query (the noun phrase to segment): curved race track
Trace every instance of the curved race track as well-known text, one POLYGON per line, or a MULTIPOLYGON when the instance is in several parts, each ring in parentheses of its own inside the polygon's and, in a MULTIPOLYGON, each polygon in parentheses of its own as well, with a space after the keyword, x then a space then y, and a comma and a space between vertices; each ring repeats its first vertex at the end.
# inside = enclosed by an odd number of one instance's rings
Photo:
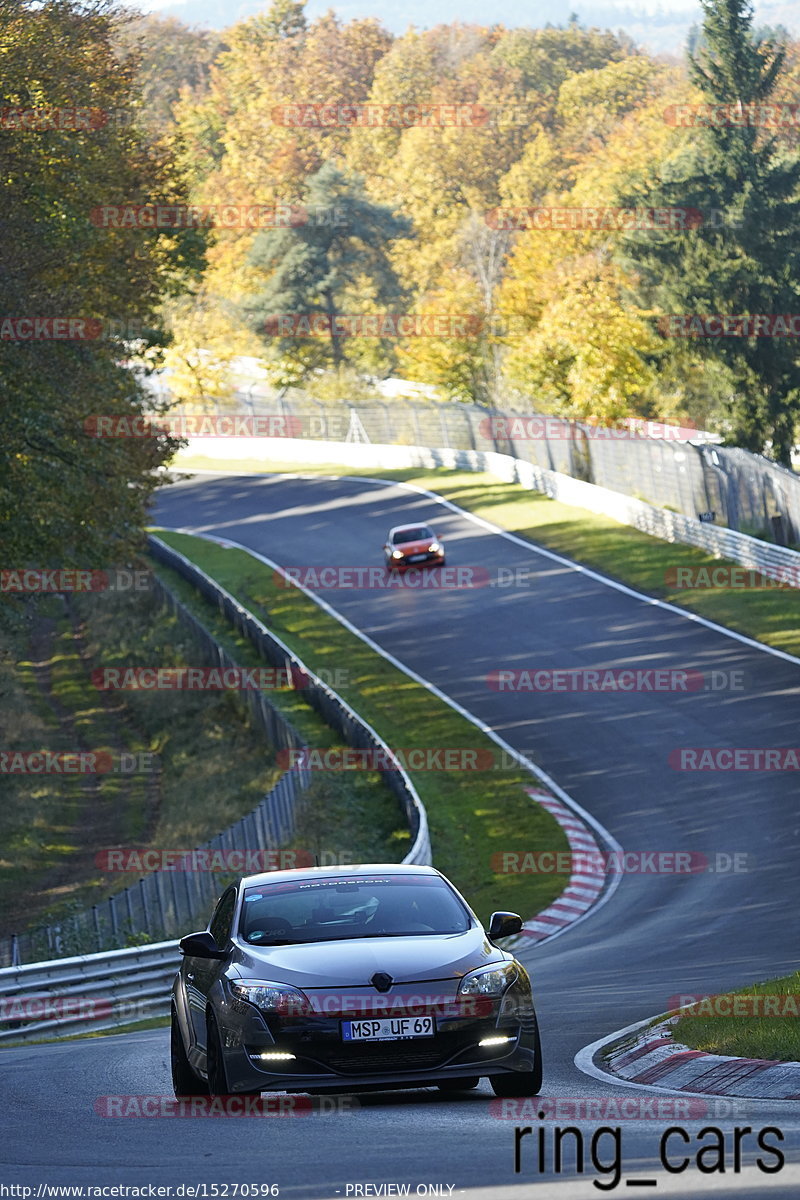
MULTIPOLYGON (((656 1096, 654 1091, 623 1089, 583 1075, 572 1063, 577 1050, 607 1033, 664 1010, 674 994, 719 991, 796 969, 795 925, 800 891, 800 815, 793 773, 678 772, 668 766, 669 751, 684 746, 791 746, 800 727, 800 663, 766 653, 555 561, 407 488, 355 480, 217 476, 192 478, 162 491, 154 520, 166 526, 231 538, 288 566, 376 565, 388 526, 416 520, 431 522, 448 545, 448 564, 518 569, 531 577, 531 587, 429 591, 340 590, 321 593, 330 605, 402 662, 423 675, 540 765, 627 849, 747 854, 746 872, 624 876, 609 904, 564 936, 521 954, 534 974, 546 1053, 543 1098, 656 1096), (519 694, 489 690, 486 673, 504 667, 580 667, 644 667, 740 673, 741 689, 661 694, 519 694)), ((2 1180, 24 1183, 278 1183, 283 1196, 392 1195, 377 1185, 444 1185, 442 1192, 538 1182, 537 1196, 596 1196, 611 1177, 593 1169, 588 1142, 597 1121, 588 1124, 585 1174, 576 1176, 571 1156, 558 1184, 540 1175, 532 1137, 528 1139, 519 1176, 513 1173, 514 1123, 490 1115, 488 1085, 456 1101, 431 1091, 364 1096, 357 1112, 292 1120, 115 1120, 96 1116, 92 1105, 99 1094, 169 1093, 166 1035, 159 1032, 3 1052, 8 1136, 2 1180)), ((716 1194, 797 1196, 800 1181, 797 1103, 741 1100, 732 1120, 710 1114, 703 1120, 607 1120, 622 1127, 623 1188, 641 1178, 658 1180, 646 1193, 692 1196, 713 1184, 716 1194), (659 1135, 671 1123, 686 1125, 692 1137, 703 1125, 780 1126, 787 1165, 773 1176, 750 1167, 723 1175, 665 1174, 656 1160, 659 1135)))

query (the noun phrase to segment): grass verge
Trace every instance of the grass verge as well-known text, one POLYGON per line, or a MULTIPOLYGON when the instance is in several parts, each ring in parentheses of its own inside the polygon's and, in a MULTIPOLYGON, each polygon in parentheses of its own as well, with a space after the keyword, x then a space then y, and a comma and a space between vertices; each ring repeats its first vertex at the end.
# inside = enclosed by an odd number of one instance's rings
MULTIPOLYGON (((492 856, 500 852, 535 848, 568 852, 566 837, 551 816, 524 793, 534 780, 516 766, 505 765, 495 744, 447 705, 389 663, 296 588, 282 586, 274 572, 247 553, 187 535, 158 530, 160 537, 203 569, 251 610, 317 673, 336 679, 336 689, 378 732, 390 746, 398 748, 462 748, 490 754, 493 766, 485 770, 434 770, 409 772, 427 809, 435 864, 459 887, 482 918, 495 909, 508 909, 528 917, 545 908, 566 884, 565 875, 500 875, 493 869, 492 856)), ((302 690, 295 693, 275 693, 276 699, 302 703, 302 690)), ((346 789, 357 772, 342 772, 346 789)), ((204 605, 210 619, 211 607, 195 594, 195 602, 204 605)))
MULTIPOLYGON (((410 830, 393 794, 378 771, 351 772, 344 778, 341 773, 323 770, 316 774, 296 816, 294 836, 285 848, 317 855, 321 865, 367 861, 401 861, 410 848, 410 830)), ((241 667, 257 667, 265 665, 251 641, 236 630, 187 580, 163 564, 153 562, 153 568, 173 593, 203 624, 219 644, 229 652, 241 667)), ((346 750, 341 738, 306 702, 301 690, 278 688, 269 692, 270 703, 286 717, 308 745, 330 750, 346 750)), ((223 875, 220 883, 228 883, 228 875, 223 875)))
POLYGON ((311 473, 373 477, 409 482, 430 490, 506 530, 598 570, 623 583, 792 654, 800 656, 800 610, 797 589, 786 587, 731 588, 709 587, 677 590, 669 581, 679 568, 703 569, 738 565, 681 543, 667 543, 606 517, 559 502, 486 473, 451 470, 402 469, 394 470, 346 468, 336 464, 302 465, 250 461, 227 463, 196 457, 179 457, 174 464, 184 470, 235 470, 242 473, 311 473))
POLYGON ((673 1030, 675 1040, 692 1048, 715 1054, 800 1063, 800 971, 791 975, 756 984, 696 1003, 697 1015, 681 1016, 673 1030))
POLYGON ((97 852, 112 847, 193 848, 251 810, 282 773, 238 697, 229 694, 98 690, 91 679, 93 668, 190 665, 192 653, 174 619, 158 608, 148 592, 107 592, 88 595, 38 597, 27 605, 24 620, 4 619, 1 637, 0 682, 4 712, 4 799, 0 812, 0 933, 20 932, 62 918, 136 882, 138 873, 107 873, 96 863, 97 852), (64 773, 32 773, 20 770, 23 760, 7 757, 43 751, 104 756, 111 770, 64 773))

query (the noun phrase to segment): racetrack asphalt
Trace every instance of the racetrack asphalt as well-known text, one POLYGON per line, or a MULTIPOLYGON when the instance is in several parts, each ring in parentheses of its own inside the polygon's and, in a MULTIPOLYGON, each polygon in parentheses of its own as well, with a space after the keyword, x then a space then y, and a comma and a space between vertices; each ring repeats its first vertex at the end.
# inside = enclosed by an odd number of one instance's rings
POLYGON ((721 991, 796 970, 795 917, 800 897, 798 775, 792 772, 676 771, 669 754, 683 747, 789 747, 800 742, 800 663, 781 659, 601 582, 395 484, 344 478, 196 476, 161 490, 153 516, 158 525, 233 539, 287 567, 378 566, 388 527, 428 521, 446 543, 449 564, 519 571, 524 586, 433 590, 329 589, 319 593, 327 603, 404 664, 424 676, 542 767, 628 851, 683 851, 710 858, 740 854, 741 871, 625 875, 608 905, 553 942, 516 950, 533 974, 545 1054, 543 1109, 561 1100, 563 1119, 542 1121, 551 1138, 554 1124, 580 1125, 585 1134, 585 1171, 577 1173, 573 1154, 555 1173, 550 1152, 541 1171, 532 1135, 523 1144, 520 1174, 514 1171, 514 1125, 538 1124, 530 1104, 521 1119, 498 1119, 487 1084, 455 1100, 432 1090, 362 1096, 355 1111, 295 1119, 117 1119, 97 1116, 92 1105, 98 1095, 169 1093, 168 1039, 162 1031, 2 1052, 7 1097, 2 1175, 8 1182, 113 1183, 278 1183, 281 1196, 309 1197, 392 1194, 351 1190, 356 1183, 425 1185, 454 1185, 453 1196, 479 1188, 498 1188, 538 1183, 536 1195, 593 1196, 612 1179, 598 1164, 610 1150, 602 1143, 593 1162, 589 1140, 599 1124, 622 1129, 622 1188, 655 1178, 650 1194, 699 1195, 714 1183, 716 1195, 798 1195, 800 1134, 796 1102, 713 1099, 685 1119, 653 1115, 652 1100, 666 1093, 613 1086, 577 1070, 573 1056, 588 1043, 667 1008, 674 995, 721 991), (500 668, 572 669, 581 667, 702 672, 718 689, 662 693, 526 693, 492 690, 485 677, 500 668), (687 1128, 691 1157, 706 1124, 724 1130, 726 1173, 666 1172, 658 1160, 659 1138, 672 1123, 687 1128), (756 1132, 766 1125, 780 1128, 787 1165, 774 1175, 753 1166, 756 1132), (596 1101, 595 1119, 570 1121, 569 1098, 596 1101), (734 1171, 732 1126, 749 1126, 740 1172, 734 1171), (640 1113, 615 1120, 612 1103, 636 1098, 640 1113))

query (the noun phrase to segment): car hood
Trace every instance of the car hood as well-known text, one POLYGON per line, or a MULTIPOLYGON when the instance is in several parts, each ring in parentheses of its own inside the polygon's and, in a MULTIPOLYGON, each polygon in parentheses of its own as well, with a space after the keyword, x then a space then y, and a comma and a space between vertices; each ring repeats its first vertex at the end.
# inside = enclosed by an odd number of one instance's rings
POLYGON ((429 538, 422 541, 408 542, 399 543, 393 546, 393 549, 399 549, 405 553, 420 553, 428 551, 437 539, 433 539, 429 538))
POLYGON ((477 967, 506 960, 504 954, 490 943, 482 929, 473 928, 461 934, 379 937, 260 948, 240 946, 236 966, 242 977, 259 978, 293 985, 302 989, 370 986, 370 978, 377 972, 386 972, 398 984, 434 980, 457 979, 477 967))

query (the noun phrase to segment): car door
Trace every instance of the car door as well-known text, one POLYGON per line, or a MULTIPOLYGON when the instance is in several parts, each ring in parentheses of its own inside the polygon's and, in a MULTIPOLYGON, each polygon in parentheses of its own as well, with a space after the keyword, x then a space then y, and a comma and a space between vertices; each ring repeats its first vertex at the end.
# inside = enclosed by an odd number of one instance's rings
MULTIPOLYGON (((208 994, 219 975, 226 967, 226 961, 191 957, 186 959, 184 976, 187 1000, 192 1023, 195 1044, 205 1050, 206 1038, 206 1007, 208 994)), ((228 949, 237 900, 237 888, 234 884, 224 892, 215 909, 208 927, 217 945, 222 949, 228 949)))

